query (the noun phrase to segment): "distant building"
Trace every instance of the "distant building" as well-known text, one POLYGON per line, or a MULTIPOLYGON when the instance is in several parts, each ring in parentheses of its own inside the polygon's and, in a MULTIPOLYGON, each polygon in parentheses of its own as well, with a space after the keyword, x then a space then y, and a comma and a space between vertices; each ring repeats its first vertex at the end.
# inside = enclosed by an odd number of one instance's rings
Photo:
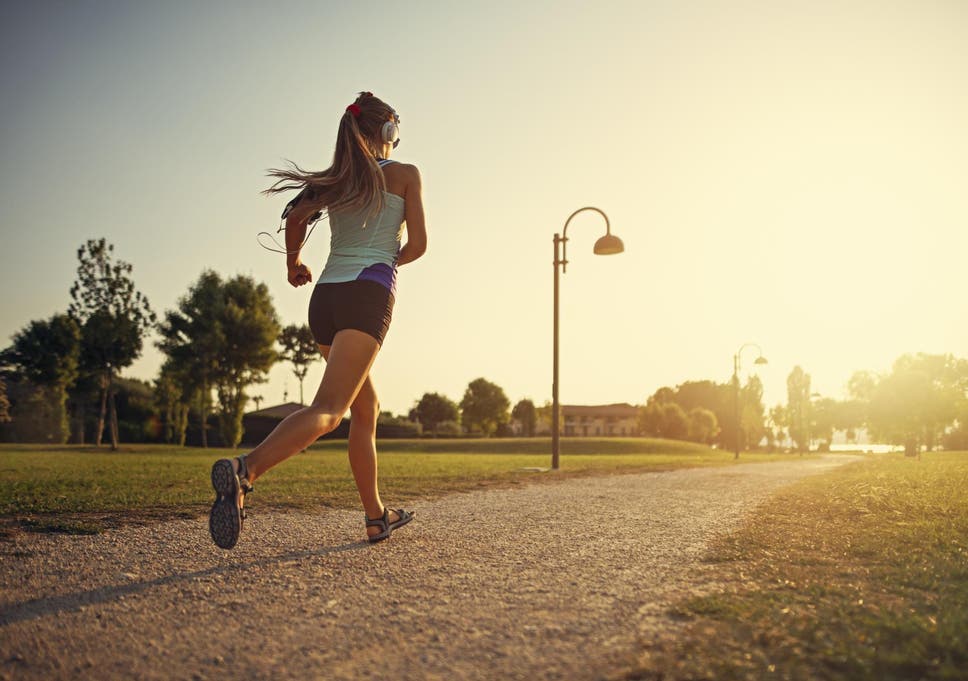
MULTIPOLYGON (((639 407, 626 403, 617 403, 606 405, 562 405, 562 415, 561 434, 567 437, 629 437, 636 436, 639 407)), ((539 417, 535 433, 542 435, 550 435, 551 431, 550 414, 539 417)))

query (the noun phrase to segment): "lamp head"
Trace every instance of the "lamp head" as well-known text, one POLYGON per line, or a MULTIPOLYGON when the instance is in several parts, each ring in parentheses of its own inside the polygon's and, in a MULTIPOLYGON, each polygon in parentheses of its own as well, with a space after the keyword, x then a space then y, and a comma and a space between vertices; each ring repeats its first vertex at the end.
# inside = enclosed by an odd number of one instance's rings
POLYGON ((624 243, 617 237, 607 233, 606 235, 597 240, 594 246, 593 252, 598 255, 604 255, 617 254, 624 251, 624 243))
POLYGON ((754 362, 754 364, 761 365, 767 364, 768 362, 766 358, 761 355, 754 362))

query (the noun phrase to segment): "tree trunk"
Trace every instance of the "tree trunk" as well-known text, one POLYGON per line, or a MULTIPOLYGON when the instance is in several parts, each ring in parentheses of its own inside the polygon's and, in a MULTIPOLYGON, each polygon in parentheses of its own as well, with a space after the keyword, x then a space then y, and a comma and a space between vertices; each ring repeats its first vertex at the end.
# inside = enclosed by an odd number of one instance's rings
POLYGON ((85 429, 86 401, 82 398, 76 401, 74 410, 72 427, 73 433, 72 437, 74 444, 85 445, 85 429))
POLYGON ((206 396, 210 390, 206 383, 203 387, 203 391, 201 397, 201 402, 200 409, 202 420, 201 427, 202 445, 204 449, 208 447, 207 435, 208 419, 208 402, 206 396))
POLYGON ((164 425, 164 440, 166 444, 172 444, 174 437, 173 406, 171 401, 167 401, 165 406, 164 425))
POLYGON ((177 437, 179 446, 183 447, 185 446, 189 413, 190 408, 188 404, 186 404, 179 407, 180 414, 177 426, 177 437))
POLYGON ((100 407, 98 423, 95 435, 95 446, 100 447, 101 446, 105 422, 107 403, 107 399, 108 389, 102 380, 100 407))
POLYGON ((85 444, 86 430, 86 406, 87 400, 81 399, 78 408, 78 421, 79 419, 78 428, 78 444, 83 445, 85 444))
POLYGON ((119 442, 117 413, 115 399, 115 389, 114 391, 113 380, 109 390, 110 424, 111 447, 112 451, 117 451, 119 442))
POLYGON ((912 438, 907 440, 906 440, 904 445, 905 449, 905 457, 914 457, 919 456, 920 448, 916 439, 912 438))

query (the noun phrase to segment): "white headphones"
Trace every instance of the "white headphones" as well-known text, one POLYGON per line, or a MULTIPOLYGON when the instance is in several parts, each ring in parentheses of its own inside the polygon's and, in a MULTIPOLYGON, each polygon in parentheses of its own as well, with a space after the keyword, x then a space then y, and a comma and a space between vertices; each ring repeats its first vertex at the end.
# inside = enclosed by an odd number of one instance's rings
POLYGON ((395 149, 398 145, 400 140, 399 135, 399 127, 400 117, 393 111, 393 118, 385 123, 382 128, 382 139, 384 143, 391 144, 395 149))

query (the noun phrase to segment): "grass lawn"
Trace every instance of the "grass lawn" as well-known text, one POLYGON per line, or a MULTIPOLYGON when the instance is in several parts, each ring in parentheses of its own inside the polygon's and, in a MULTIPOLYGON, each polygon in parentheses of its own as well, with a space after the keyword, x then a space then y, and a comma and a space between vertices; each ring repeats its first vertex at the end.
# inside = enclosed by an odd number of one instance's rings
POLYGON ((640 666, 622 679, 800 679, 854 680, 968 679, 968 452, 928 453, 919 461, 898 455, 882 455, 800 482, 780 492, 758 509, 741 530, 715 544, 709 559, 727 584, 720 592, 678 603, 673 613, 685 621, 683 632, 661 638, 656 647, 643 654, 640 666))
MULTIPOLYGON (((0 516, 11 526, 78 532, 95 531, 114 523, 158 517, 193 517, 207 513, 213 498, 208 474, 213 460, 235 453, 228 450, 146 445, 123 446, 116 452, 86 446, 0 445, 0 516)), ((385 440, 378 443, 382 494, 389 503, 397 504, 495 485, 508 486, 559 479, 563 477, 734 464, 733 454, 690 443, 642 438, 568 438, 561 441, 561 470, 550 473, 525 472, 521 468, 550 466, 550 438, 450 440, 385 440)), ((321 507, 358 508, 359 502, 346 455, 346 441, 323 441, 271 471, 257 482, 255 493, 259 506, 310 509, 321 507)), ((739 462, 775 460, 789 455, 743 454, 739 462)))

